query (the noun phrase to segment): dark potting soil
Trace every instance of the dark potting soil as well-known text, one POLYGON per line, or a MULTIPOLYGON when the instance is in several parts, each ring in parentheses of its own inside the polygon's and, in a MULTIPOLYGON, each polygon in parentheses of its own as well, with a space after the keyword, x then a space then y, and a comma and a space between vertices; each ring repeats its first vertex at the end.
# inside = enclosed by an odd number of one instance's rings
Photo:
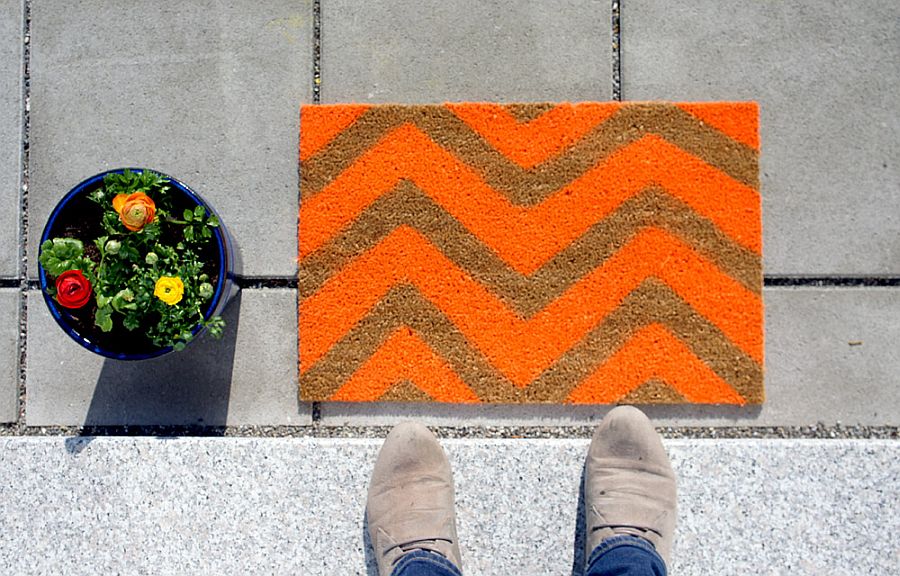
MULTIPOLYGON (((98 307, 93 296, 88 305, 76 310, 66 309, 53 302, 65 321, 82 337, 105 350, 128 354, 146 354, 158 351, 140 327, 130 332, 122 326, 120 314, 113 314, 114 326, 110 332, 104 332, 94 324, 94 315, 98 307)), ((58 215, 48 238, 69 237, 81 240, 84 246, 84 254, 98 263, 101 255, 93 240, 107 234, 100 223, 103 212, 102 207, 87 197, 97 187, 86 190, 82 194, 68 202, 65 210, 58 215)), ((209 275, 211 285, 216 286, 218 279, 218 253, 217 244, 214 237, 198 249, 200 258, 203 263, 203 272, 209 275)), ((187 208, 192 209, 198 204, 173 187, 167 192, 172 202, 172 214, 180 214, 187 208)), ((180 229, 173 226, 163 226, 160 243, 172 246, 183 239, 179 236, 180 229)), ((47 284, 52 286, 56 279, 47 275, 47 284)), ((203 312, 209 314, 209 308, 203 312)))

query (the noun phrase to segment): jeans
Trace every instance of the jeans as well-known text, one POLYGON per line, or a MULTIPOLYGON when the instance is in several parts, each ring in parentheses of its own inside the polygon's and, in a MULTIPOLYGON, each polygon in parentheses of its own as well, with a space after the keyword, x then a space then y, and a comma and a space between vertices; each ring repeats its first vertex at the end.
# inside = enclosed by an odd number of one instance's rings
MULTIPOLYGON (((652 545, 642 538, 626 535, 619 535, 605 540, 592 551, 585 576, 666 576, 667 572, 663 561, 652 545)), ((415 550, 403 556, 396 565, 391 576, 461 576, 461 571, 448 560, 439 554, 423 550, 415 550)))
POLYGON ((403 555, 392 571, 391 576, 461 576, 460 570, 451 562, 440 554, 424 550, 415 550, 403 555))
POLYGON ((585 576, 667 576, 666 568, 662 559, 656 551, 652 544, 642 538, 628 535, 620 535, 603 540, 591 553, 585 576))

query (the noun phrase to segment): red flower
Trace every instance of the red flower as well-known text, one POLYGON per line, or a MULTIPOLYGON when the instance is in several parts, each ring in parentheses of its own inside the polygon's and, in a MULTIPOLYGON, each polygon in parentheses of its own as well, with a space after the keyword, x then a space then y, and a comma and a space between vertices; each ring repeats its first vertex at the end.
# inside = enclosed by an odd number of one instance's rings
POLYGON ((56 287, 57 291, 56 300, 63 307, 71 309, 77 309, 82 307, 90 300, 91 294, 91 284, 80 270, 69 270, 61 274, 56 281, 56 287))

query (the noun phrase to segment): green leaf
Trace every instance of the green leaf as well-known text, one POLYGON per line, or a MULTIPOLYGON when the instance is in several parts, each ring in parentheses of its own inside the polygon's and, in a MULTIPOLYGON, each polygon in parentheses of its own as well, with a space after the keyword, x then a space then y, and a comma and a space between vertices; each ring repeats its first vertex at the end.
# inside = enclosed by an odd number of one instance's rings
POLYGON ((102 256, 105 251, 105 245, 108 239, 108 236, 102 236, 94 240, 94 244, 99 250, 102 256))
POLYGON ((39 261, 46 271, 53 276, 58 276, 69 270, 80 269, 89 262, 82 258, 83 252, 83 244, 80 240, 68 238, 56 238, 42 243, 39 261))
POLYGON ((194 239, 194 229, 191 227, 186 227, 184 230, 184 237, 188 242, 192 242, 194 239))
MULTIPOLYGON (((109 332, 113 329, 113 324, 111 316, 113 311, 111 307, 107 306, 99 306, 95 314, 95 324, 104 332, 109 332)), ((99 301, 99 295, 98 297, 98 303, 99 301)))
POLYGON ((134 293, 128 288, 121 290, 111 299, 111 305, 114 310, 123 314, 126 310, 137 310, 137 304, 133 302, 134 298, 134 293))
POLYGON ((214 215, 211 215, 207 222, 207 226, 214 227, 214 228, 220 226, 218 218, 214 215))
POLYGON ((123 319, 123 325, 127 330, 132 331, 140 327, 141 320, 139 315, 132 313, 128 313, 123 319))
POLYGON ((190 209, 186 208, 183 213, 183 218, 185 221, 190 222, 194 219, 194 215, 192 211, 190 209))
POLYGON ((209 319, 205 324, 209 335, 215 339, 219 339, 222 337, 225 324, 225 321, 220 316, 216 316, 209 319))
POLYGON ((95 190, 89 194, 89 198, 96 203, 102 205, 104 201, 105 197, 105 192, 104 187, 100 187, 95 190))
POLYGON ((196 206, 193 212, 194 218, 198 220, 202 220, 206 213, 205 207, 201 205, 197 205, 199 206, 196 206))

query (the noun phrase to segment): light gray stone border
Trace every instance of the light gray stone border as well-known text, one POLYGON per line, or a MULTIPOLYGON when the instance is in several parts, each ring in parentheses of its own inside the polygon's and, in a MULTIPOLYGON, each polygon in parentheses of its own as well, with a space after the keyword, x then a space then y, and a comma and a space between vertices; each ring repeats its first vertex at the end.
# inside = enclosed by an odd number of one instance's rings
MULTIPOLYGON (((188 437, 320 438, 384 438, 392 426, 374 426, 330 425, 315 423, 311 425, 291 426, 235 426, 213 427, 165 426, 93 426, 85 427, 63 426, 30 426, 12 425, 0 426, 0 436, 24 436, 39 437, 58 436, 101 437, 131 435, 165 438, 188 437)), ((826 439, 830 440, 867 439, 900 440, 900 426, 828 425, 819 424, 815 426, 713 427, 685 426, 656 427, 662 437, 676 439, 826 439)), ((438 437, 458 439, 568 439, 591 438, 593 426, 428 426, 438 437)))

